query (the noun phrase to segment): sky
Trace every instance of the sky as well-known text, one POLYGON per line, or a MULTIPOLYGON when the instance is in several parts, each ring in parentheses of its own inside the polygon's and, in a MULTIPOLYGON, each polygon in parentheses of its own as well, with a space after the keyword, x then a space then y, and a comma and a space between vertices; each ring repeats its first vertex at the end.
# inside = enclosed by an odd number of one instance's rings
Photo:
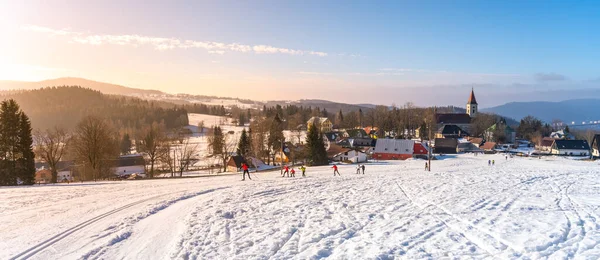
MULTIPOLYGON (((79 77, 144 89, 155 89, 170 93, 182 93, 236 97, 260 100, 326 99, 343 102, 389 104, 403 101, 403 93, 426 95, 475 88, 482 92, 495 93, 517 91, 524 88, 534 91, 570 88, 600 88, 600 2, 594 1, 261 1, 12 1, 0 0, 0 34, 0 80, 36 81, 61 77, 79 77)), ((448 103, 464 103, 469 95, 465 92, 463 100, 453 100, 448 103)))

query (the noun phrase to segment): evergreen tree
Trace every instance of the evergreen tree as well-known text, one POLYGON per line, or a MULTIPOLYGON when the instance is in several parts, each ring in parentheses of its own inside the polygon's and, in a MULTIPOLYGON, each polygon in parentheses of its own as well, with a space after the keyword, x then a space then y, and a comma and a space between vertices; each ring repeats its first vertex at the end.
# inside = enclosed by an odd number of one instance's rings
POLYGON ((132 142, 128 133, 127 133, 123 135, 120 146, 121 153, 122 155, 126 155, 130 153, 132 148, 132 142))
POLYGON ((239 156, 245 157, 250 154, 251 145, 249 136, 246 130, 244 129, 243 129, 241 134, 239 142, 238 141, 237 154, 239 156))
POLYGON ((21 180, 25 185, 31 185, 35 183, 35 156, 33 151, 33 147, 32 130, 30 121, 28 117, 24 112, 20 112, 20 117, 19 128, 20 134, 19 139, 19 146, 18 150, 21 156, 18 160, 18 165, 17 178, 21 180))
POLYGON ((313 166, 320 165, 324 165, 328 164, 328 160, 324 142, 323 136, 318 127, 316 123, 313 123, 313 126, 309 128, 307 138, 308 158, 313 166))
POLYGON ((14 99, 2 101, 0 108, 0 185, 17 185, 19 180, 26 184, 33 184, 35 175, 34 155, 32 146, 31 125, 28 117, 21 111, 19 106, 14 99))

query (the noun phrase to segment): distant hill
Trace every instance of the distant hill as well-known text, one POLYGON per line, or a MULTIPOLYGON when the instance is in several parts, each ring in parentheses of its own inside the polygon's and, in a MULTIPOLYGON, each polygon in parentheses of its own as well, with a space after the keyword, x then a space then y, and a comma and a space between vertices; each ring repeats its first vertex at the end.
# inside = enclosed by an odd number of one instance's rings
POLYGON ((34 129, 45 129, 57 126, 62 128, 71 129, 84 117, 88 115, 97 115, 107 118, 119 129, 133 133, 137 130, 154 122, 164 122, 167 128, 173 128, 188 125, 187 111, 173 104, 165 102, 143 100, 139 98, 104 94, 98 91, 80 87, 53 87, 42 89, 0 92, 0 100, 13 99, 18 103, 23 111, 29 116, 34 129))
POLYGON ((296 101, 268 101, 264 103, 268 107, 279 105, 284 106, 289 105, 293 105, 307 107, 319 107, 320 109, 324 109, 333 114, 341 110, 345 113, 357 111, 361 108, 363 111, 371 109, 375 107, 374 105, 358 105, 341 103, 324 100, 312 99, 303 99, 296 101))
POLYGON ((29 90, 55 86, 79 86, 102 92, 105 94, 128 95, 141 94, 164 94, 160 91, 131 88, 119 85, 89 80, 87 79, 71 77, 52 79, 36 82, 14 81, 0 81, 0 90, 29 90))
POLYGON ((577 123, 600 120, 600 99, 574 99, 558 102, 512 102, 500 106, 484 109, 481 111, 488 112, 492 112, 504 116, 513 118, 519 120, 526 116, 531 115, 536 117, 548 123, 555 119, 559 119, 566 123, 576 122, 577 123))

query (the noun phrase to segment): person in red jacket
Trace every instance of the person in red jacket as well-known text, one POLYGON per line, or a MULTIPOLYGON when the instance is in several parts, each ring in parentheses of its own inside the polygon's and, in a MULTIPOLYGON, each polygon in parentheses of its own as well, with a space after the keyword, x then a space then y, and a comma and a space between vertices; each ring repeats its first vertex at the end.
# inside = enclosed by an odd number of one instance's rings
POLYGON ((334 176, 336 176, 336 172, 340 177, 342 175, 339 173, 337 165, 334 164, 332 168, 334 169, 334 176))
POLYGON ((284 172, 282 173, 282 177, 285 177, 287 173, 287 177, 290 177, 289 170, 289 168, 286 164, 284 167, 284 172))
POLYGON ((290 172, 291 176, 289 177, 295 177, 295 170, 292 168, 290 172))
POLYGON ((246 163, 242 163, 243 174, 243 178, 242 181, 246 180, 245 179, 245 175, 247 174, 249 179, 251 180, 249 172, 249 168, 247 164, 246 163))

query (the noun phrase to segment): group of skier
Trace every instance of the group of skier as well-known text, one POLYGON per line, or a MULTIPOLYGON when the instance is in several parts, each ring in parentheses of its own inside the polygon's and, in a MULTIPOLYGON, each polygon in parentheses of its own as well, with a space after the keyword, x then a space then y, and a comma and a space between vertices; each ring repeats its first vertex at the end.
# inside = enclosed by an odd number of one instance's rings
MULTIPOLYGON (((281 174, 282 177, 295 177, 295 169, 292 167, 291 169, 289 166, 285 165, 281 174)), ((302 177, 306 177, 305 173, 306 171, 306 167, 303 165, 298 168, 302 173, 302 177)))

